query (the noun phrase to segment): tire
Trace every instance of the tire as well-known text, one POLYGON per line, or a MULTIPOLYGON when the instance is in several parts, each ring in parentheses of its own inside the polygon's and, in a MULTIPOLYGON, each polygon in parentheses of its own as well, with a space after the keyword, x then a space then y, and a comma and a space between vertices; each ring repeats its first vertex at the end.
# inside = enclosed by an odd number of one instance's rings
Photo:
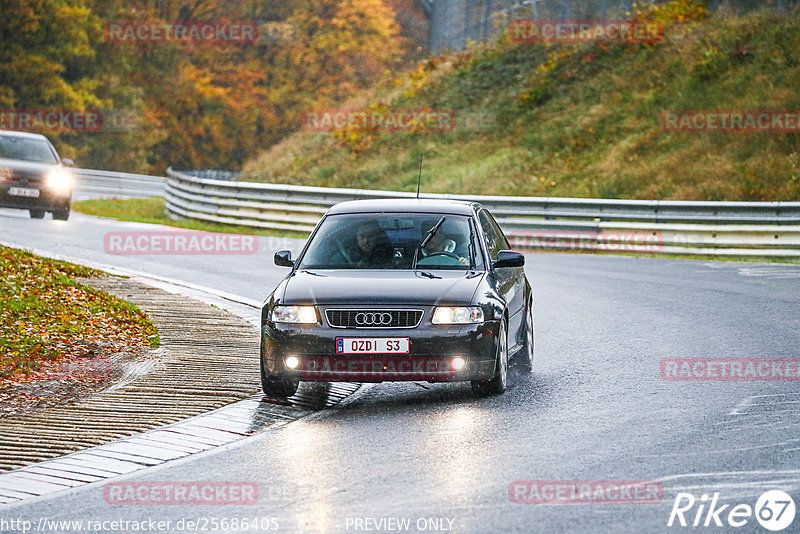
POLYGON ((70 213, 70 208, 65 208, 67 209, 64 209, 53 211, 53 219, 56 220, 61 220, 65 221, 68 220, 70 213))
POLYGON ((504 392, 507 386, 508 359, 507 325, 505 319, 500 324, 498 336, 498 346, 496 358, 495 375, 489 380, 471 381, 473 391, 478 394, 483 396, 500 394, 504 392))
POLYGON ((267 397, 283 399, 291 396, 295 394, 299 386, 299 380, 281 376, 269 376, 264 367, 263 360, 259 357, 260 361, 262 390, 267 397))
POLYGON ((523 347, 517 354, 515 359, 518 363, 518 368, 527 372, 531 372, 533 368, 534 352, 534 325, 532 300, 530 298, 526 309, 525 326, 525 336, 523 342, 523 347))
POLYGON ((29 210, 30 218, 37 219, 42 219, 46 213, 45 210, 37 209, 31 209, 29 210))

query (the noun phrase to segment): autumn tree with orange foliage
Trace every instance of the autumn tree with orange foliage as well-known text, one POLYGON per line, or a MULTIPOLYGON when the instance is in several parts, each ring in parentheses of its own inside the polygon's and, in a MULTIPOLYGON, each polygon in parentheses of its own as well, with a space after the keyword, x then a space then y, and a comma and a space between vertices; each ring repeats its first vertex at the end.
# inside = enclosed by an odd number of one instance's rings
POLYGON ((122 127, 93 133, 48 133, 60 150, 83 166, 162 174, 168 164, 178 168, 237 168, 244 160, 298 129, 301 114, 310 108, 334 106, 368 86, 403 59, 409 45, 400 36, 395 13, 385 0, 301 0, 297 1, 213 0, 7 0, 0 24, 0 107, 18 109, 36 107, 99 108, 110 115, 122 115, 128 119, 122 127), (257 21, 260 37, 257 43, 117 43, 104 41, 103 28, 106 23, 143 20, 168 23, 178 21, 257 21))

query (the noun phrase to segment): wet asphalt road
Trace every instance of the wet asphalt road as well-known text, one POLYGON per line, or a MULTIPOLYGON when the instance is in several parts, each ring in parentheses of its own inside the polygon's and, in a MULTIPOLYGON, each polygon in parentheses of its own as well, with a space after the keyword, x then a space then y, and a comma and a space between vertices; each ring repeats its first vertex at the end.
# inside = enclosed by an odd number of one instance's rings
MULTIPOLYGON (((661 532, 702 531, 767 532, 752 517, 744 528, 666 527, 678 491, 700 495, 718 492, 720 504, 753 504, 768 489, 784 490, 800 505, 800 382, 784 381, 738 382, 686 382, 661 380, 658 362, 675 357, 800 358, 800 266, 789 266, 556 254, 529 254, 526 269, 535 291, 536 355, 533 374, 511 375, 511 389, 500 397, 476 399, 467 385, 408 383, 369 385, 341 406, 228 446, 119 478, 114 481, 252 481, 259 485, 259 501, 248 506, 118 506, 105 503, 102 482, 0 510, 0 519, 56 520, 171 520, 170 531, 178 531, 178 520, 199 520, 197 532, 211 526, 210 519, 276 519, 248 532, 388 532, 386 518, 410 519, 409 531, 496 532, 661 532), (665 488, 661 504, 515 504, 509 500, 509 484, 521 480, 658 480, 665 488)), ((286 272, 271 263, 272 252, 284 244, 262 238, 262 250, 252 256, 111 256, 102 251, 105 231, 140 229, 141 225, 98 220, 76 214, 68 223, 28 220, 23 212, 0 210, 0 240, 191 282, 254 299, 263 298, 286 272)), ((63 525, 50 531, 77 532, 77 525, 63 525)), ((784 532, 800 532, 800 517, 784 532)), ((697 505, 685 517, 693 521, 697 505)))

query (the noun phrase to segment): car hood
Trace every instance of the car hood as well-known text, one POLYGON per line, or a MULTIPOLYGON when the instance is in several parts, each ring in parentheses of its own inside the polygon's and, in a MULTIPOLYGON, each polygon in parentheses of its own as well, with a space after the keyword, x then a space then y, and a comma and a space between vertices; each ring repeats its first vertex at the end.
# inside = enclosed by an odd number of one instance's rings
POLYGON ((296 271, 284 281, 283 296, 282 301, 287 304, 343 305, 352 304, 410 304, 425 305, 448 304, 469 304, 484 274, 464 271, 433 270, 429 271, 361 270, 315 270, 313 271, 296 271), (437 277, 433 278, 421 274, 423 271, 437 277))

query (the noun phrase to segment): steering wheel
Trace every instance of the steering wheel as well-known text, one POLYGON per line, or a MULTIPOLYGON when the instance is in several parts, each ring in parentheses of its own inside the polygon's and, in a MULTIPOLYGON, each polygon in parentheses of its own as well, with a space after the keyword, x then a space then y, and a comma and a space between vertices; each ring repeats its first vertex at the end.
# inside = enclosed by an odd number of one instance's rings
POLYGON ((433 252, 425 256, 426 259, 429 258, 440 255, 447 256, 457 260, 460 262, 460 256, 454 253, 445 251, 436 251, 438 252, 433 252))

